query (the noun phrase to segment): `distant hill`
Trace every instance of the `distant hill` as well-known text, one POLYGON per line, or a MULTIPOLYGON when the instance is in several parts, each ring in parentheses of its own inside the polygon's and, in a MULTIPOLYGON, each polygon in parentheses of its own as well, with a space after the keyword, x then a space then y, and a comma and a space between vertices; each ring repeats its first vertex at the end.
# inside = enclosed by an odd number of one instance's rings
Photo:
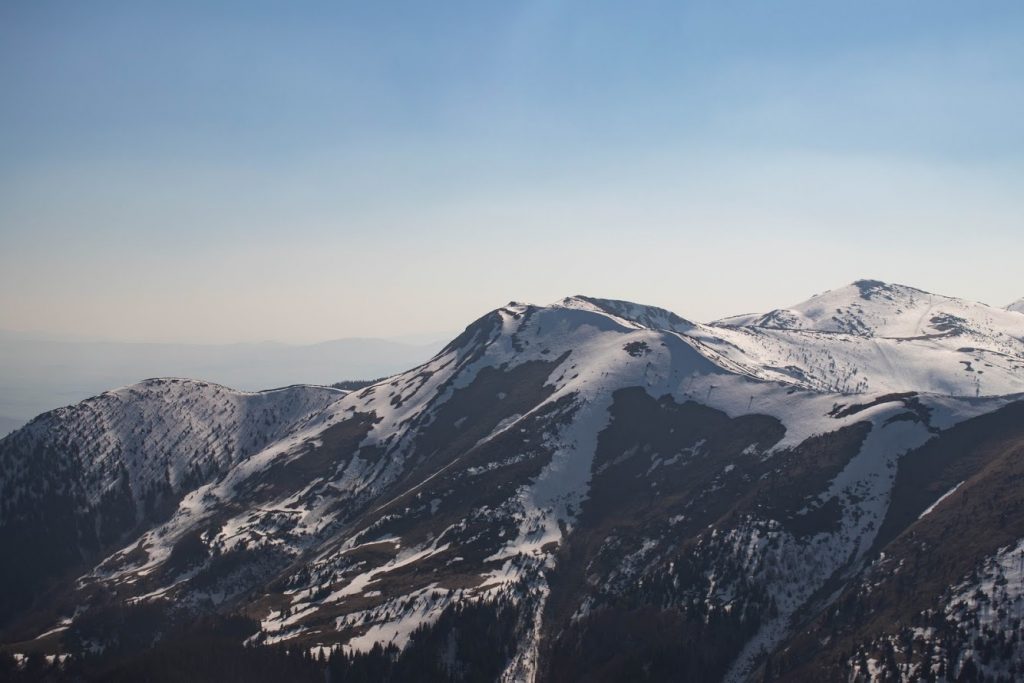
POLYGON ((219 383, 239 390, 254 391, 299 383, 328 384, 341 377, 351 380, 366 380, 392 374, 426 361, 443 346, 442 342, 427 344, 368 338, 341 339, 310 345, 290 345, 271 343, 216 345, 83 342, 32 339, 10 334, 0 334, 0 414, 13 423, 0 422, 0 432, 4 433, 42 412, 72 404, 111 388, 135 383, 150 377, 186 377, 219 383))

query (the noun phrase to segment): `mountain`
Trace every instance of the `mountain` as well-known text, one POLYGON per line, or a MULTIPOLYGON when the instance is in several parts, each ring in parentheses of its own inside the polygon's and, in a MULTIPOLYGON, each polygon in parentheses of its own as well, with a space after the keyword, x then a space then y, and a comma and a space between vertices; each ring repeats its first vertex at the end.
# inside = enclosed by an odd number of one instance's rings
POLYGON ((996 395, 1024 391, 1024 321, 1011 312, 977 303, 928 293, 911 287, 864 280, 821 294, 791 308, 724 319, 712 324, 707 332, 712 346, 764 378, 794 381, 809 388, 843 392, 898 391, 922 391, 963 396, 996 395))
POLYGON ((1007 310, 1024 313, 1024 297, 1011 304, 1007 308, 1007 310))
POLYGON ((334 389, 300 386, 255 393, 237 392, 218 385, 190 380, 155 379, 102 394, 77 405, 45 413, 0 442, 0 548, 19 548, 19 560, 0 566, 0 617, 24 608, 28 597, 83 561, 102 559, 102 551, 115 546, 171 515, 185 494, 219 476, 281 438, 346 393, 334 389))
POLYGON ((307 345, 264 343, 217 345, 97 342, 42 339, 0 332, 0 414, 24 422, 45 411, 75 403, 112 387, 126 385, 154 376, 189 377, 249 390, 299 383, 325 384, 340 380, 375 378, 401 371, 427 360, 443 346, 443 342, 425 343, 419 338, 413 343, 367 338, 342 339, 307 345))
POLYGON ((340 680, 838 680, 857 675, 912 675, 933 666, 960 676, 1011 675, 1024 653, 1015 618, 1022 594, 1017 544, 1024 535, 1019 463, 1024 463, 1024 326, 1016 313, 897 286, 863 280, 782 311, 701 325, 652 306, 577 296, 543 307, 512 302, 478 319, 427 363, 350 393, 310 386, 249 395, 180 380, 152 380, 43 416, 0 442, 0 547, 19 549, 3 562, 5 597, 1 639, 10 651, 67 653, 84 677, 129 680, 200 658, 204 641, 237 648, 236 667, 277 646, 331 656, 329 665, 289 658, 290 677, 322 680, 324 665, 340 680))

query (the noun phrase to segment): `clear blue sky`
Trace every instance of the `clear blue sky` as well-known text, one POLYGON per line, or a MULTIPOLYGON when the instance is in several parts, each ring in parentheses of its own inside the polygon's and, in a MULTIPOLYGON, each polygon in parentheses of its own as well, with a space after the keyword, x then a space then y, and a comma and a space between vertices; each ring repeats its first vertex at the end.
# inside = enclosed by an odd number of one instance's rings
POLYGON ((55 2, 11 0, 0 5, 0 328, 117 339, 180 341, 308 341, 347 336, 388 336, 450 330, 511 299, 545 303, 575 292, 654 303, 696 320, 785 305, 859 277, 875 277, 1003 305, 1024 295, 1024 8, 1021 2, 293 2, 55 2))

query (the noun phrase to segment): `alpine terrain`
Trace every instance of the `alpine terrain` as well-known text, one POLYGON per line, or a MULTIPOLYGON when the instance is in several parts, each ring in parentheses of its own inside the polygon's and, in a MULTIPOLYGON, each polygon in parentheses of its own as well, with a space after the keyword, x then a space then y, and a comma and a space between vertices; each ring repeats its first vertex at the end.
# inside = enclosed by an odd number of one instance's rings
POLYGON ((1010 681, 1024 675, 1024 303, 997 307, 864 279, 787 308, 700 324, 651 306, 576 295, 545 307, 513 302, 484 315, 422 366, 354 390, 302 385, 251 394, 186 379, 150 379, 38 417, 0 441, 0 678, 19 680, 602 681, 1010 681))

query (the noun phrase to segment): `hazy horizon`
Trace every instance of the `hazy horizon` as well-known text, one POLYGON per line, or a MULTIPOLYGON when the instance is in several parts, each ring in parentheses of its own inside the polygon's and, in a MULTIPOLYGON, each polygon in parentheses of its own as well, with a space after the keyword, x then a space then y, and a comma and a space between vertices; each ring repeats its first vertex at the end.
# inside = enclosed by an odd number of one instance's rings
MULTIPOLYGON (((0 436, 45 411, 67 405, 116 387, 155 377, 174 376, 209 381, 246 391, 269 389, 297 383, 328 384, 339 381, 371 379, 403 371, 424 362, 473 321, 467 318, 455 331, 387 338, 367 336, 314 341, 310 343, 293 343, 270 340, 209 343, 91 339, 71 334, 51 336, 0 329, 0 436)), ((747 308, 716 317, 754 312, 747 308)), ((826 290, 808 292, 804 299, 826 290)), ((798 303, 794 300, 774 307, 798 303)), ((953 292, 933 292, 954 296, 953 292)))
POLYGON ((0 327, 0 341, 36 341, 75 344, 116 344, 150 346, 204 346, 208 347, 259 346, 307 347, 346 341, 379 341, 411 346, 426 346, 450 340, 458 331, 440 331, 391 336, 377 336, 370 334, 305 341, 287 341, 276 339, 262 339, 213 342, 169 339, 150 339, 116 338, 104 336, 91 336, 78 334, 73 331, 65 332, 50 332, 42 330, 26 330, 0 327))
MULTIPOLYGON (((0 327, 0 342, 7 340, 37 341, 75 344, 209 347, 256 346, 308 347, 338 342, 365 341, 371 342, 378 341, 416 347, 431 347, 449 341, 461 332, 464 327, 480 316, 504 304, 496 304, 490 309, 473 314, 449 331, 410 332, 391 336, 377 335, 370 333, 325 339, 294 341, 270 338, 266 339, 209 341, 182 339, 144 339, 81 335, 73 331, 50 332, 42 330, 22 330, 0 327)), ((797 304, 817 294, 848 284, 855 280, 850 280, 831 287, 819 288, 809 292, 801 299, 754 309, 741 307, 703 318, 698 318, 676 308, 665 307, 684 318, 706 323, 736 315, 764 312, 797 304)), ((886 282, 924 289, 930 293, 975 301, 998 308, 1003 308, 1024 299, 1021 295, 1006 301, 993 302, 962 295, 956 292, 927 290, 912 283, 895 280, 885 280, 886 282)), ((552 304, 565 297, 559 297, 553 300, 542 302, 517 299, 523 303, 542 305, 552 304)), ((634 303, 654 305, 648 301, 630 300, 634 303)), ((623 299, 615 296, 600 296, 596 298, 623 299)), ((570 296, 580 295, 593 296, 585 292, 578 292, 570 296)), ((505 302, 518 300, 513 297, 505 302)))
POLYGON ((379 339, 340 339, 305 345, 270 343, 246 343, 218 345, 100 341, 43 340, 7 335, 0 331, 0 436, 31 418, 48 410, 75 403, 108 390, 156 377, 180 377, 221 384, 241 391, 258 391, 296 384, 328 385, 339 381, 375 379, 414 367, 426 361, 442 348, 447 338, 419 344, 379 339))
POLYGON ((387 338, 452 330, 512 299, 544 304, 578 293, 655 304, 697 321, 785 306, 859 278, 877 278, 1002 306, 1024 295, 1019 263, 1024 249, 1024 57, 1024 7, 1017 3, 860 3, 844 6, 805 2, 714 4, 643 2, 625 4, 536 1, 496 5, 461 2, 437 5, 312 3, 301 10, 276 4, 9 3, 0 9, 0 151, 0 327, 53 335, 171 343, 310 342, 359 336, 387 338))

